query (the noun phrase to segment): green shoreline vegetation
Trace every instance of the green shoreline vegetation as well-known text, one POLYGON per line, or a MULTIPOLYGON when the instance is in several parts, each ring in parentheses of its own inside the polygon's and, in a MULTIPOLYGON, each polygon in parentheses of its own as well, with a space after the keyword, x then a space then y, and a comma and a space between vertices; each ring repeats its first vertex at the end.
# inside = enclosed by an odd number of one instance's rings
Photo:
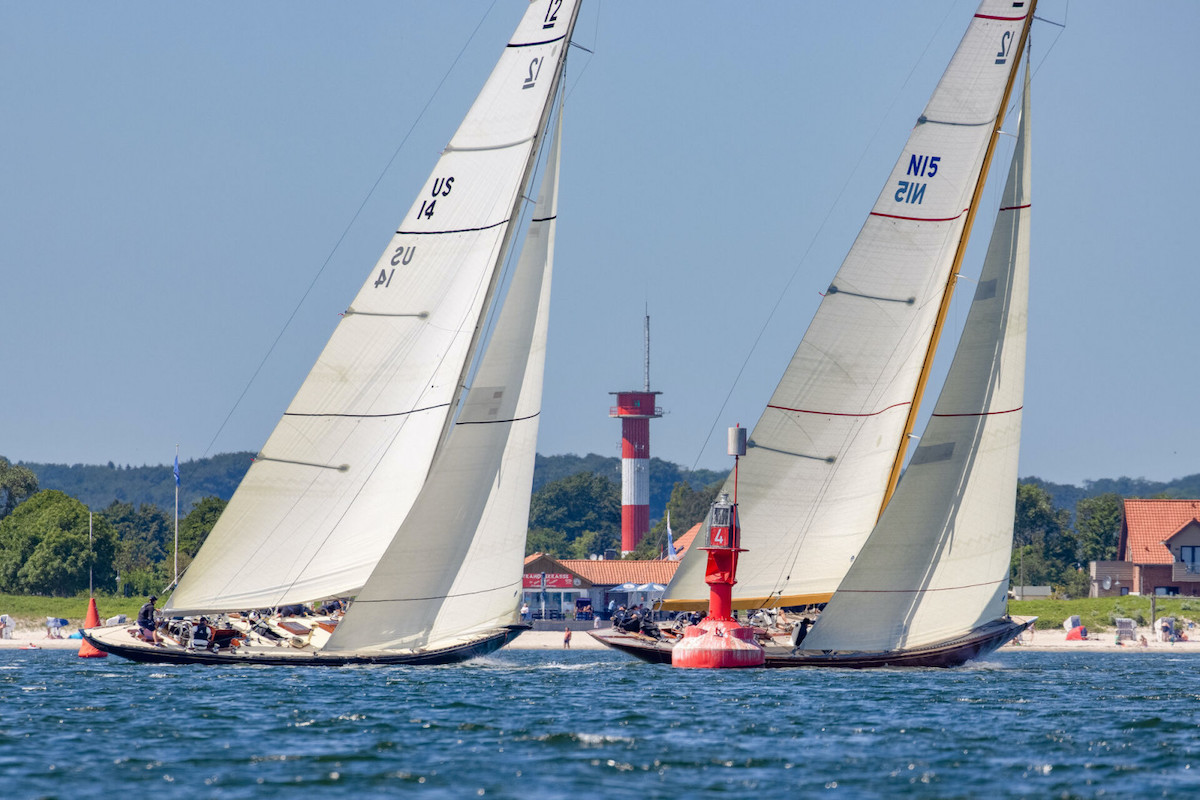
MULTIPOLYGON (((83 626, 89 600, 87 593, 71 597, 51 597, 35 595, 0 594, 0 614, 7 614, 14 619, 18 628, 44 628, 47 616, 68 619, 67 634, 83 626)), ((138 611, 145 601, 145 597, 125 597, 109 593, 97 593, 96 600, 100 621, 123 614, 131 621, 135 619, 138 611)))
MULTIPOLYGON (((84 615, 88 585, 94 586, 102 617, 134 613, 149 593, 162 594, 178 570, 185 570, 216 522, 250 462, 250 453, 233 453, 181 463, 182 485, 177 545, 173 509, 176 484, 171 466, 153 467, 15 464, 0 455, 0 610, 28 624, 51 615, 76 621, 84 615)), ((1150 599, 1134 597, 1087 599, 1091 585, 1088 562, 1116 560, 1126 497, 1200 497, 1200 473, 1165 484, 1126 479, 1085 482, 1084 488, 1051 484, 1032 476, 1018 484, 1010 572, 1012 586, 1052 586, 1054 599, 1010 602, 1011 614, 1040 616, 1040 628, 1056 627, 1068 616, 1078 615, 1087 627, 1104 631, 1118 617, 1130 617, 1145 625, 1150 616, 1150 599)), ((620 459, 592 455, 537 456, 526 550, 564 558, 585 558, 619 548, 621 518, 620 459)), ((704 518, 726 475, 708 470, 691 470, 652 458, 650 500, 653 527, 631 557, 656 559, 666 551, 666 512, 676 538, 704 518)), ((1200 599, 1158 598, 1157 616, 1185 616, 1200 599)))

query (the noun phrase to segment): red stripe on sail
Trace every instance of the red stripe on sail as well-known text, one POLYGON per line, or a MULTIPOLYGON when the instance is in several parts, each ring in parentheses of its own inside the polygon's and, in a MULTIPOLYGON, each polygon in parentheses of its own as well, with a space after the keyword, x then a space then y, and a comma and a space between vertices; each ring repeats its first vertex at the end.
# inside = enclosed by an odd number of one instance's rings
POLYGON ((1029 208, 1031 207, 1031 204, 1026 204, 1022 205, 1007 207, 1001 207, 999 211, 1017 210, 1029 208))
POLYGON ((926 218, 903 216, 887 214, 879 212, 870 211, 870 215, 895 219, 911 221, 928 221, 933 222, 952 221, 961 217, 969 209, 965 209, 959 214, 953 217, 945 218, 926 218))
POLYGON ((1002 21, 1020 21, 1025 19, 1025 16, 1007 17, 993 15, 975 14, 975 18, 1002 21))

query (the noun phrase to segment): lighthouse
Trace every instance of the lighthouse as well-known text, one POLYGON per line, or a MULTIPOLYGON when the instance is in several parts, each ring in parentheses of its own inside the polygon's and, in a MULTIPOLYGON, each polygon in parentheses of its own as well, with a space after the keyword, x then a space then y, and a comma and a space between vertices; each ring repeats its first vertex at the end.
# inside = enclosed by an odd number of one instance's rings
POLYGON ((611 392, 617 397, 616 405, 610 408, 610 417, 622 419, 622 555, 634 550, 649 530, 649 419, 661 417, 662 411, 655 403, 660 392, 650 390, 649 363, 650 342, 649 333, 649 317, 647 313, 645 320, 644 386, 642 390, 611 392))

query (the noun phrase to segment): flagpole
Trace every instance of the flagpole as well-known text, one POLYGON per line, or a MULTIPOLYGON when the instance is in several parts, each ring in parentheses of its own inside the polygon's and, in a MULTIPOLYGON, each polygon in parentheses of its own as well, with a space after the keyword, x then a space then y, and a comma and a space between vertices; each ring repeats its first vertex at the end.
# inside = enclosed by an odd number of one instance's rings
POLYGON ((179 530, 179 489, 180 485, 179 462, 178 458, 179 450, 179 446, 177 443, 175 456, 174 469, 175 495, 175 523, 174 546, 174 580, 173 585, 177 585, 179 573, 178 564, 179 530))
POLYGON ((93 584, 93 565, 94 557, 93 534, 93 512, 89 509, 89 597, 94 597, 93 584))

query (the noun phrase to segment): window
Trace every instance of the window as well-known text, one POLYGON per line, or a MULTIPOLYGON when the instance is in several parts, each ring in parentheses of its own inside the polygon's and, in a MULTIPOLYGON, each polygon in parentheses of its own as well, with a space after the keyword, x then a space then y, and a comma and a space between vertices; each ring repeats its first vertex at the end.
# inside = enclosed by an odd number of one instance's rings
POLYGON ((1155 588, 1154 594, 1157 596, 1179 596, 1179 588, 1172 586, 1160 586, 1155 588))
POLYGON ((1186 567, 1187 573, 1200 573, 1200 546, 1180 546, 1180 560, 1186 567))

